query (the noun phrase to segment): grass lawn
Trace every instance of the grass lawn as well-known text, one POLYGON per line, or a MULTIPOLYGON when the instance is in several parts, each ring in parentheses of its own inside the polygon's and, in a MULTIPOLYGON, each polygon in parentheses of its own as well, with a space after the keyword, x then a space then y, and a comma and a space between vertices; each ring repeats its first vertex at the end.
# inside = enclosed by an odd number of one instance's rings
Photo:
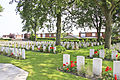
MULTIPOLYGON (((26 58, 28 59, 22 60, 18 60, 8 57, 0 55, 0 63, 11 63, 29 72, 29 76, 28 76, 27 80, 88 80, 88 79, 81 77, 80 77, 66 73, 57 71, 57 67, 62 66, 63 60, 63 55, 62 53, 56 54, 46 53, 34 52, 30 51, 26 51, 26 58)), ((94 49, 96 48, 100 48, 104 46, 95 46, 97 47, 82 48, 79 50, 68 50, 65 52, 63 53, 70 54, 71 58, 71 60, 76 61, 76 56, 88 56, 89 54, 89 49, 94 48, 94 49)), ((103 70, 105 70, 106 66, 114 67, 113 66, 113 62, 111 61, 103 61, 103 70)), ((93 65, 92 64, 92 59, 86 59, 85 64, 86 62, 86 67, 89 64, 93 65)))

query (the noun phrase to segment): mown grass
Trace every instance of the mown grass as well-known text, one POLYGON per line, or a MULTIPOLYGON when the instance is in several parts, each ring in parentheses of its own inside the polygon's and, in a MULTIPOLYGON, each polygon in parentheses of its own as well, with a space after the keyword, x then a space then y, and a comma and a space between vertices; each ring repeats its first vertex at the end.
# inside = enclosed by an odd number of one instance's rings
MULTIPOLYGON (((15 65, 25 70, 26 71, 30 72, 29 73, 27 80, 88 80, 88 79, 78 76, 73 75, 66 73, 55 70, 58 69, 56 68, 62 66, 63 54, 70 54, 71 58, 71 60, 76 61, 76 56, 88 56, 89 54, 89 49, 93 48, 97 49, 98 48, 104 47, 102 46, 95 46, 97 47, 82 48, 79 50, 67 50, 66 52, 57 54, 46 53, 34 52, 30 51, 26 51, 26 58, 28 59, 22 60, 18 60, 8 57, 0 55, 0 63, 10 63, 15 65)), ((103 61, 103 71, 105 70, 106 66, 110 66, 111 67, 113 66, 113 62, 111 61, 103 61)), ((85 60, 86 66, 87 67, 89 65, 93 66, 92 65, 92 59, 87 59, 85 60)))

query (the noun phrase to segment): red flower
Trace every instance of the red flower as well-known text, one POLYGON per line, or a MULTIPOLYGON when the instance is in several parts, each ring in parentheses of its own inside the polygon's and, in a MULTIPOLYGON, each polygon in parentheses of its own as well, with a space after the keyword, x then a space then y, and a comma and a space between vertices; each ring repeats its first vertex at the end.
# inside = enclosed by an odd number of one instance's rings
POLYGON ((50 47, 50 49, 54 49, 54 47, 50 47))
POLYGON ((73 63, 73 61, 70 62, 73 63))
POLYGON ((107 71, 105 72, 109 71, 109 67, 108 65, 105 71, 107 71))
POLYGON ((71 63, 71 68, 75 66, 74 63, 71 63))
POLYGON ((115 73, 115 80, 117 80, 117 75, 115 73))
POLYGON ((99 52, 95 51, 94 54, 97 54, 99 52))
POLYGON ((112 71, 112 68, 110 66, 109 70, 112 71))
POLYGON ((64 63, 63 66, 66 66, 64 63))
POLYGON ((13 55, 13 53, 10 54, 13 55))
POLYGON ((76 63, 77 63, 77 61, 73 62, 76 63))
POLYGON ((65 63, 68 64, 68 62, 65 63))
POLYGON ((40 48, 37 49, 40 50, 40 48))
POLYGON ((66 69, 69 70, 69 68, 66 69))
POLYGON ((118 54, 115 56, 118 57, 118 54))

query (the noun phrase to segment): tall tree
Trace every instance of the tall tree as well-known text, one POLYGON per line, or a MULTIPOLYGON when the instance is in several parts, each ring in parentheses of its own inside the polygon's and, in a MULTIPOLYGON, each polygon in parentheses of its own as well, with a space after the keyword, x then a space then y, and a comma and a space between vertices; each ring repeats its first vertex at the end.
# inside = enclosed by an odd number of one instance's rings
POLYGON ((110 48, 111 42, 111 37, 112 29, 113 19, 113 15, 116 13, 117 9, 118 7, 119 9, 120 1, 120 0, 94 0, 96 5, 98 5, 101 9, 103 14, 104 14, 106 21, 105 20, 106 25, 105 32, 105 48, 110 48))
POLYGON ((75 0, 49 0, 48 2, 48 0, 45 2, 49 4, 47 4, 48 6, 47 5, 48 11, 48 13, 51 17, 52 15, 52 19, 53 17, 55 22, 56 20, 56 28, 57 26, 56 35, 56 45, 62 45, 60 44, 61 38, 61 32, 62 26, 61 28, 62 20, 62 16, 64 15, 64 11, 68 9, 66 8, 69 7, 72 5, 73 5, 73 4, 75 0))
POLYGON ((71 27, 72 25, 73 27, 73 23, 77 24, 75 25, 74 26, 77 28, 84 28, 89 27, 91 30, 91 28, 95 28, 97 30, 98 42, 100 42, 100 34, 101 30, 104 26, 105 24, 104 23, 104 19, 105 19, 101 12, 101 8, 100 10, 99 6, 95 5, 93 1, 88 1, 90 2, 84 1, 85 2, 81 2, 83 3, 79 5, 75 5, 75 8, 73 5, 74 8, 70 11, 69 11, 71 16, 67 16, 65 22, 67 24, 72 22, 72 24, 70 25, 67 25, 71 27))
POLYGON ((30 28, 34 31, 35 37, 35 42, 37 40, 36 35, 38 34, 36 34, 40 27, 41 29, 43 27, 43 23, 44 23, 46 19, 45 19, 47 15, 46 15, 44 11, 46 10, 44 10, 45 8, 41 3, 39 0, 33 1, 35 0, 21 0, 19 1, 18 2, 17 11, 19 12, 22 19, 23 19, 23 23, 26 25, 22 28, 30 29, 30 28))

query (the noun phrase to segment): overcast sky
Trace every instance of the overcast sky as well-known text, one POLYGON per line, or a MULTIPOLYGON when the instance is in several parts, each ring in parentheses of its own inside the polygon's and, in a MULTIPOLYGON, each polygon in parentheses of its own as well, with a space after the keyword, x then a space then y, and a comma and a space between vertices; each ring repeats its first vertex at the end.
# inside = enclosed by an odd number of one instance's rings
POLYGON ((0 13, 2 16, 0 16, 0 36, 4 34, 15 33, 21 33, 22 27, 23 25, 21 23, 22 19, 21 21, 19 14, 16 15, 15 9, 16 7, 16 3, 12 4, 9 4, 9 1, 11 0, 0 0, 0 3, 4 9, 4 11, 0 13))
MULTIPOLYGON (((17 3, 16 5, 16 3, 10 4, 9 3, 10 0, 0 0, 0 3, 4 9, 3 12, 0 13, 0 15, 3 15, 1 16, 0 17, 0 35, 1 37, 4 33, 5 34, 13 33, 18 34, 16 33, 21 34, 22 32, 22 28, 23 24, 21 23, 22 21, 18 13, 17 15, 15 10, 16 8, 17 3)), ((74 31, 72 33, 76 35, 79 35, 79 31, 80 33, 81 29, 78 30, 74 29, 74 31)), ((47 30, 43 30, 46 32, 47 32, 47 30)), ((91 30, 86 30, 87 31, 91 31, 91 30)), ((43 31, 39 31, 40 33, 43 31)), ((92 30, 93 33, 93 31, 94 31, 96 30, 92 30)), ((55 29, 54 33, 56 31, 55 29)))

